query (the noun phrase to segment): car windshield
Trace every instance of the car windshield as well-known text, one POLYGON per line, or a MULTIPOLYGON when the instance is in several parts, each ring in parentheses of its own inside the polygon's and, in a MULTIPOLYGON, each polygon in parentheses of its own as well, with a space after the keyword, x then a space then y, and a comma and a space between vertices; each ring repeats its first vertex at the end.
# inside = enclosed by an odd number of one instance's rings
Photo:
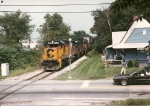
POLYGON ((134 75, 134 74, 139 72, 139 70, 136 70, 131 73, 130 74, 131 76, 134 75))
POLYGON ((134 72, 130 73, 131 76, 135 74, 144 74, 145 76, 146 71, 144 70, 135 70, 134 72))

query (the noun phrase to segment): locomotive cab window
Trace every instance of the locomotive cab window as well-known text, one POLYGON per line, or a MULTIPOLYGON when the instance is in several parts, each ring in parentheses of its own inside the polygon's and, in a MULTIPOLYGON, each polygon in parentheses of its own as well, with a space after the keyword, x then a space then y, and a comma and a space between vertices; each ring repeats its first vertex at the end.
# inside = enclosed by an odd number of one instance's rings
POLYGON ((58 47, 60 45, 56 44, 52 44, 49 46, 54 47, 58 47))

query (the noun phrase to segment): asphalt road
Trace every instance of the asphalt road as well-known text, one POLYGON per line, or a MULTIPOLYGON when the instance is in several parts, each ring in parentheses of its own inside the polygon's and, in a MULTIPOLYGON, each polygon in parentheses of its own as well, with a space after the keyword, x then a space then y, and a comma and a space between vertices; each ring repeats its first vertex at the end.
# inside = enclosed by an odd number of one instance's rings
MULTIPOLYGON (((0 105, 79 105, 105 105, 109 103, 110 101, 119 100, 124 100, 130 98, 150 98, 150 94, 144 94, 149 92, 150 86, 150 85, 130 85, 124 86, 118 85, 114 85, 112 80, 110 77, 109 79, 91 80, 68 80, 64 81, 48 80, 40 80, 28 85, 0 100, 0 105), (144 95, 139 95, 142 94, 144 95)), ((18 82, 18 80, 14 81, 6 80, 8 81, 0 81, 1 90, 14 84, 18 82)), ((10 92, 10 90, 8 90, 0 93, 0 97, 10 92)), ((26 81, 26 83, 30 82, 31 81, 26 81)), ((22 85, 24 84, 19 84, 22 85)))

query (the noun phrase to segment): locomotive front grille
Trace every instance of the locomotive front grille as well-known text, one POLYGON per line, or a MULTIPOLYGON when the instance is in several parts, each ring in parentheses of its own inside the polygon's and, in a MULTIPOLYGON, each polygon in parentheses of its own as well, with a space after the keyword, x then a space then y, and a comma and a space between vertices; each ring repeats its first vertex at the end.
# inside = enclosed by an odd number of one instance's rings
POLYGON ((58 61, 56 60, 45 60, 44 62, 43 60, 42 66, 47 66, 51 67, 54 66, 59 65, 58 61))

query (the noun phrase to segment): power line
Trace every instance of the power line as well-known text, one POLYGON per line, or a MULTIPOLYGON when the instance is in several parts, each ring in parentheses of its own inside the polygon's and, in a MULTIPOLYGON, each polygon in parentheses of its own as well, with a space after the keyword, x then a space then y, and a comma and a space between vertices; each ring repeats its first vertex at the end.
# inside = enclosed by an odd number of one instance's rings
POLYGON ((65 4, 53 5, 0 5, 1 6, 65 6, 78 5, 97 5, 108 4, 112 4, 110 3, 100 3, 98 4, 65 4))
MULTIPOLYGON (((89 13, 93 11, 84 11, 82 12, 21 12, 24 13, 89 13)), ((15 11, 0 11, 1 12, 17 12, 15 11)))
MULTIPOLYGON (((97 12, 99 11, 80 11, 76 12, 21 12, 24 13, 86 13, 97 12)), ((17 12, 15 11, 0 11, 1 12, 17 12)), ((104 12, 111 12, 109 11, 101 11, 104 12)))

